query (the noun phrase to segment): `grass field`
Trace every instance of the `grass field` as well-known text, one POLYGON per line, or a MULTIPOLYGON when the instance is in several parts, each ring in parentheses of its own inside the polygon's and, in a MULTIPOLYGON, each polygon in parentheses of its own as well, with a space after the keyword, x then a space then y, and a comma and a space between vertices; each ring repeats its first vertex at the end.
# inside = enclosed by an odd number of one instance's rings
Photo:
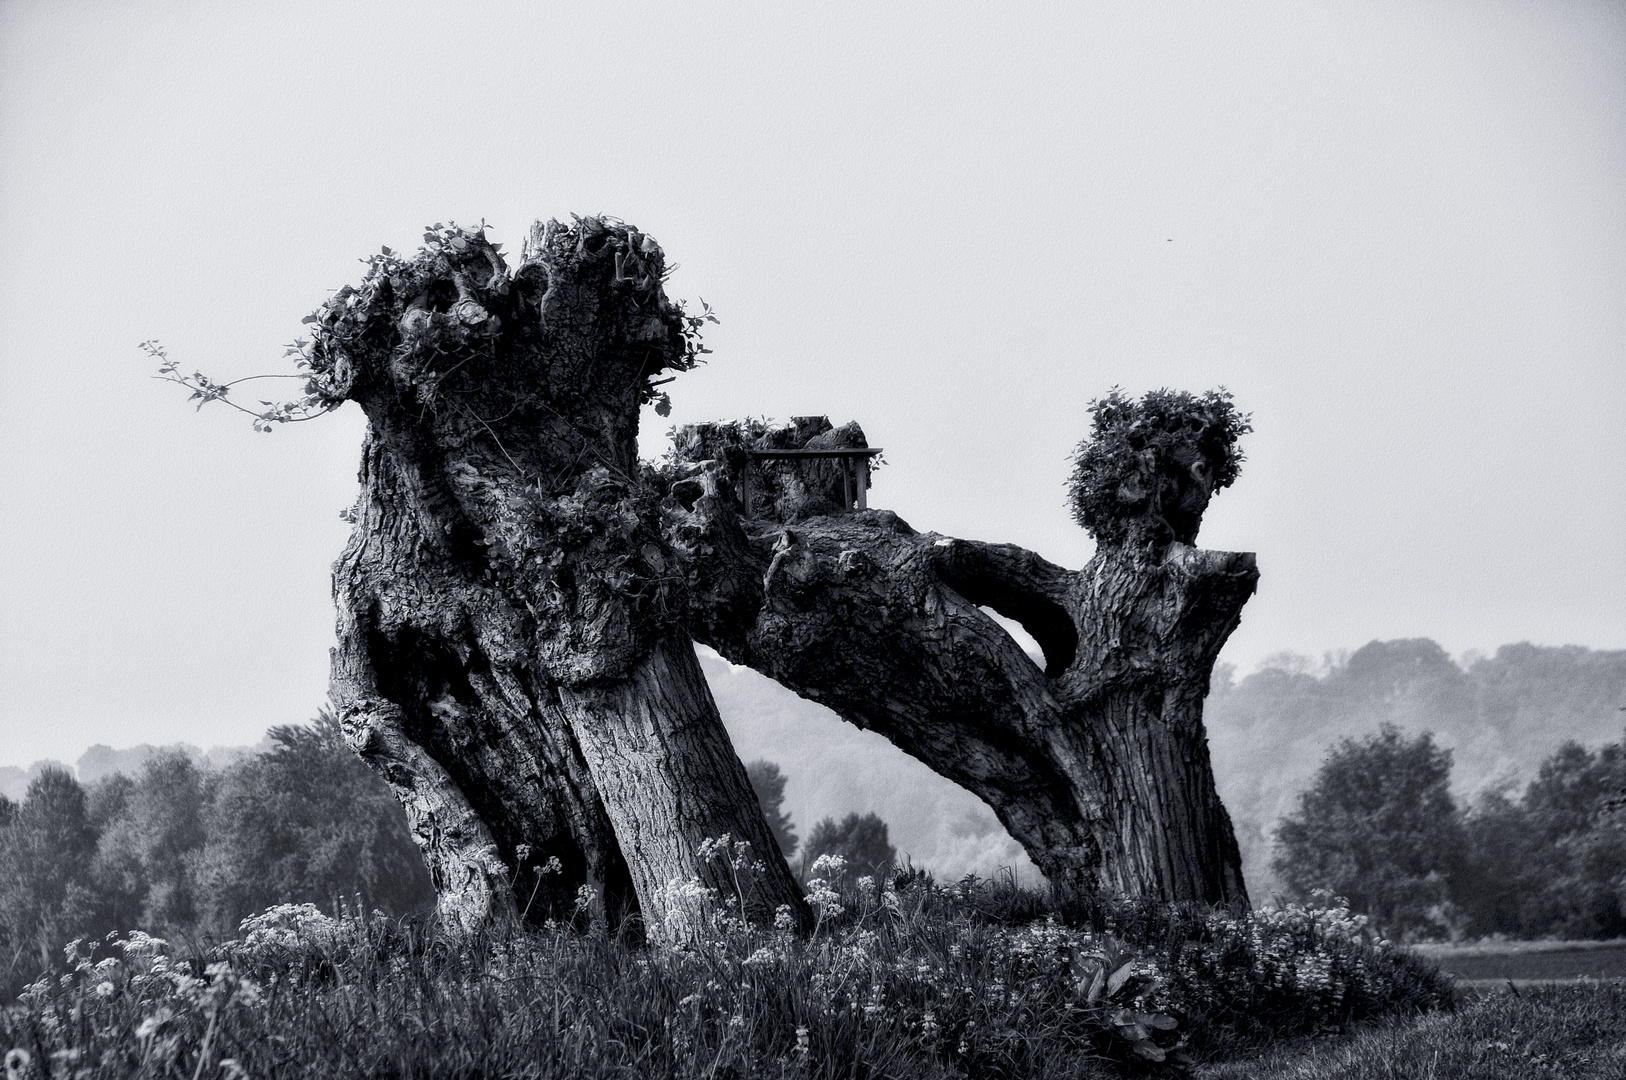
POLYGON ((1526 1078, 1565 1078, 1569 1080, 1623 1080, 1626 1076, 1626 984, 1595 982, 1468 993, 1456 1011, 1371 1026, 1343 1038, 1284 1042, 1263 1055, 1204 1068, 1197 1073, 1202 1080, 1522 1080, 1526 1078))
POLYGON ((1579 978, 1602 979, 1626 979, 1626 940, 1603 942, 1498 942, 1453 946, 1420 946, 1413 951, 1437 964, 1458 983, 1472 985, 1495 982, 1567 981, 1579 978))

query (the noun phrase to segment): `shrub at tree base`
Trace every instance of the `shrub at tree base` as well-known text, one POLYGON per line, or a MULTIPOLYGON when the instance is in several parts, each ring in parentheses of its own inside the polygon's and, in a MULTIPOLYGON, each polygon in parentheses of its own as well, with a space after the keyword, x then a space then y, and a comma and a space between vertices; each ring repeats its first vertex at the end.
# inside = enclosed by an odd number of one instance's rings
MULTIPOLYGON (((1075 898, 1021 925, 1006 916, 1045 910, 1046 899, 1002 883, 967 881, 943 888, 916 873, 857 892, 811 883, 821 922, 810 938, 782 925, 750 926, 739 917, 740 899, 689 883, 690 936, 671 948, 636 947, 584 924, 492 930, 476 940, 444 941, 431 929, 353 910, 334 920, 307 905, 276 908, 245 922, 241 937, 196 958, 173 957, 163 943, 139 933, 69 950, 69 974, 36 982, 17 1009, 0 1014, 0 1048, 15 1048, 18 1075, 399 1076, 649 1077, 716 1076, 1102 1077, 1183 1072, 1189 1059, 1249 1046, 1265 1033, 1314 1031, 1380 1012, 1417 1011, 1450 1003, 1444 979, 1369 937, 1348 911, 1295 909, 1235 916, 1075 898)), ((751 889, 749 853, 723 840, 713 853, 729 860, 739 891, 751 889)))
POLYGON ((1190 1038, 1213 1053, 1238 1051, 1290 1036, 1331 1033, 1380 1016, 1412 1015, 1448 1005, 1453 999, 1448 978, 1371 933, 1366 916, 1352 913, 1345 900, 1321 894, 1325 906, 1290 905, 1256 910, 1242 916, 1134 901, 1085 901, 1061 905, 1068 921, 1136 941, 1156 961, 1172 994, 1190 1019, 1190 1038))

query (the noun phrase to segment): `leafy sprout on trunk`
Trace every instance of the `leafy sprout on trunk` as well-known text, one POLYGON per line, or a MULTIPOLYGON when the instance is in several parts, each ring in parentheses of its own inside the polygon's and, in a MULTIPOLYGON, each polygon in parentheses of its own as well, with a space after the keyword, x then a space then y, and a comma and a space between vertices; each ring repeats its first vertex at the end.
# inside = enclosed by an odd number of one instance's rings
MULTIPOLYGON (((310 374, 298 373, 252 375, 227 382, 219 382, 199 370, 186 374, 158 340, 147 340, 139 346, 160 365, 154 378, 172 382, 192 391, 190 399, 197 402, 198 409, 213 401, 219 401, 252 417, 254 431, 269 433, 274 425, 309 420, 333 410, 343 402, 331 399, 314 389, 310 374), (281 402, 259 400, 259 409, 244 405, 227 397, 232 388, 247 381, 278 379, 306 379, 306 391, 301 397, 281 402)), ((297 356, 296 367, 309 368, 309 341, 302 339, 289 345, 285 354, 297 356)))
MULTIPOLYGON (((453 352, 473 338, 494 339, 502 330, 504 313, 487 306, 493 298, 506 302, 516 274, 547 267, 550 239, 607 233, 621 222, 611 218, 577 218, 575 231, 552 221, 536 252, 526 252, 532 263, 512 272, 501 256, 502 245, 487 240, 485 223, 470 231, 453 223, 428 226, 418 255, 408 258, 386 246, 364 261, 368 268, 359 287, 346 285, 304 319, 313 337, 288 344, 284 357, 295 357, 296 372, 253 375, 222 382, 198 370, 188 374, 157 339, 139 345, 158 365, 157 378, 186 388, 199 409, 216 400, 252 417, 254 431, 269 433, 274 425, 310 420, 335 409, 348 398, 354 373, 336 356, 349 348, 383 343, 393 348, 399 361, 419 361, 453 352), (303 394, 284 401, 258 400, 258 408, 229 397, 231 390, 242 383, 266 379, 304 380, 303 394)), ((629 232, 629 250, 616 253, 615 281, 642 286, 664 281, 676 267, 666 265, 663 251, 649 235, 629 232)), ((656 367, 679 371, 696 367, 711 350, 703 342, 705 325, 720 322, 710 305, 701 298, 699 313, 691 313, 681 301, 671 304, 681 342, 679 353, 656 367)), ((660 370, 649 371, 639 400, 664 417, 672 411, 669 395, 658 388, 672 380, 654 378, 660 370)))
POLYGON ((1213 493, 1233 484, 1244 458, 1237 441, 1251 429, 1249 414, 1237 412, 1229 392, 1222 387, 1199 395, 1165 389, 1149 392, 1137 402, 1115 387, 1106 396, 1091 403, 1092 432, 1077 448, 1069 494, 1075 519, 1104 547, 1162 547, 1171 542, 1194 544, 1201 518, 1213 493))

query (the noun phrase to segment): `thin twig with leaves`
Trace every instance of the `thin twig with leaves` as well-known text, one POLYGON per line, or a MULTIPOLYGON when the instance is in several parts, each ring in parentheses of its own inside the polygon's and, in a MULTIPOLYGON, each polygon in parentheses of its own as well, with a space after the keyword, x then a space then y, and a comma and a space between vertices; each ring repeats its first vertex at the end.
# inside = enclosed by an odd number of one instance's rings
MULTIPOLYGON (((309 388, 309 375, 304 373, 264 374, 248 376, 227 382, 218 382, 198 370, 186 375, 156 339, 140 343, 140 347, 160 364, 155 378, 175 383, 192 391, 190 399, 196 401, 198 410, 212 401, 219 401, 254 418, 254 431, 269 433, 273 425, 311 420, 334 409, 341 403, 316 393, 309 388), (230 399, 227 395, 233 386, 262 379, 301 379, 307 381, 307 393, 299 399, 279 402, 260 400, 261 409, 250 408, 230 399)), ((308 343, 302 339, 289 345, 285 354, 300 356, 295 366, 309 368, 308 343)))

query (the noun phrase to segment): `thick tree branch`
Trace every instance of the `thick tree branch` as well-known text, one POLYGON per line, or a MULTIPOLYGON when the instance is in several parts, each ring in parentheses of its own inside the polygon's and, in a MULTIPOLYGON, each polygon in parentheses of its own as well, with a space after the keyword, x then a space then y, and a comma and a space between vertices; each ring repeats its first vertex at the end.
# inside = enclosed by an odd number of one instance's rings
MULTIPOLYGON (((1107 547, 1081 572, 1068 571, 1020 548, 921 534, 884 509, 807 515, 808 503, 829 497, 816 477, 802 479, 806 502, 781 497, 753 503, 751 517, 735 493, 755 434, 736 424, 679 432, 679 452, 713 452, 712 459, 675 461, 664 525, 690 576, 689 625, 697 639, 871 730, 983 798, 1053 881, 1182 899, 1246 902, 1235 840, 1213 787, 1201 722, 1201 706, 1215 654, 1236 622, 1257 576, 1250 556, 1196 551, 1182 544, 1136 551, 1107 547), (1022 623, 1046 653, 1044 671, 979 607, 984 605, 1022 623), (686 500, 684 484, 699 484, 700 497, 686 500)), ((862 434, 849 424, 844 437, 862 446, 862 434)), ((780 479, 778 490, 795 493, 798 486, 780 479)))

